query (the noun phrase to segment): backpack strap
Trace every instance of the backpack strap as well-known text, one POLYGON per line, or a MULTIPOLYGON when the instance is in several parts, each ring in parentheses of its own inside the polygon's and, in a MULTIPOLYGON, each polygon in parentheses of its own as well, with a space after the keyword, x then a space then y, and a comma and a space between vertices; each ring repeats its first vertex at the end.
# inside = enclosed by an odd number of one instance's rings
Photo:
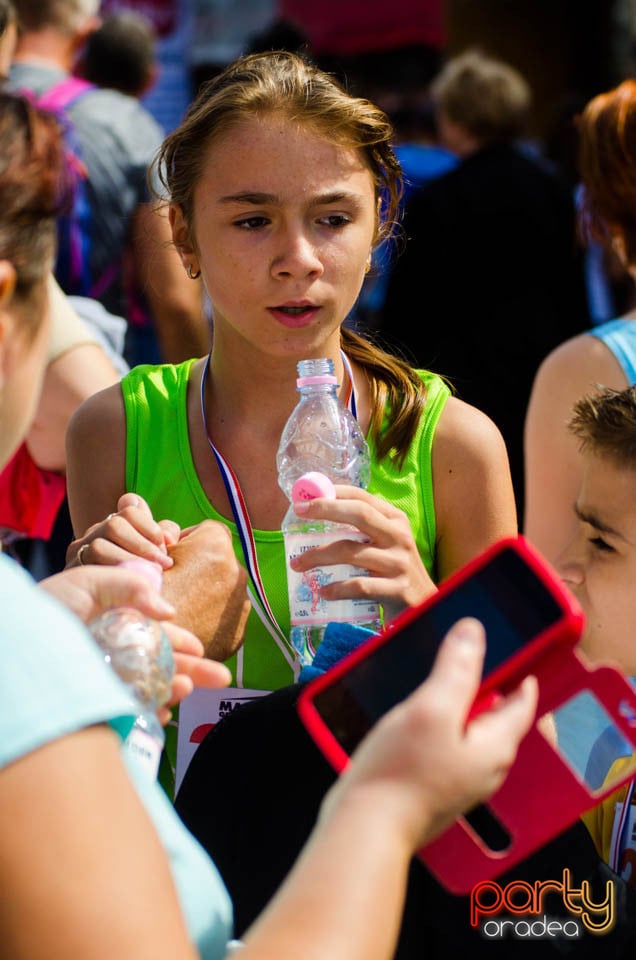
POLYGON ((38 104, 45 109, 56 112, 64 111, 82 96, 91 90, 95 89, 95 85, 77 77, 69 76, 55 84, 37 98, 38 104))

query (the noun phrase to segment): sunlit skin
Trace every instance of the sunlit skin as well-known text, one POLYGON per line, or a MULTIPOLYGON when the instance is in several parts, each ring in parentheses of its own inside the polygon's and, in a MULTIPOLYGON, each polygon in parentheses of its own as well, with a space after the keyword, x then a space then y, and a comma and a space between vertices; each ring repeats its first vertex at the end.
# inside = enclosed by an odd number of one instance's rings
POLYGON ((636 643, 634 629, 636 617, 636 469, 618 465, 605 455, 600 456, 589 453, 584 456, 583 478, 575 506, 577 529, 574 539, 558 559, 557 565, 563 577, 578 599, 586 613, 586 625, 581 647, 592 661, 612 661, 619 665, 627 675, 636 676, 636 643))
POLYGON ((0 459, 3 464, 11 457, 19 445, 34 416, 43 379, 49 338, 49 318, 46 288, 43 282, 38 293, 28 305, 17 303, 13 296, 16 278, 15 269, 9 261, 1 260, 0 265, 0 397, 0 459), (21 323, 21 311, 35 309, 36 305, 42 312, 43 318, 34 335, 29 325, 21 323))
MULTIPOLYGON (((273 362, 312 356, 338 354, 340 326, 353 305, 361 287, 376 228, 376 201, 373 179, 359 152, 333 143, 323 137, 276 115, 244 122, 210 144, 202 177, 196 185, 193 269, 200 269, 212 303, 215 324, 213 370, 237 355, 241 364, 262 363, 264 352, 273 362)), ((185 230, 179 210, 172 212, 177 239, 185 230)))

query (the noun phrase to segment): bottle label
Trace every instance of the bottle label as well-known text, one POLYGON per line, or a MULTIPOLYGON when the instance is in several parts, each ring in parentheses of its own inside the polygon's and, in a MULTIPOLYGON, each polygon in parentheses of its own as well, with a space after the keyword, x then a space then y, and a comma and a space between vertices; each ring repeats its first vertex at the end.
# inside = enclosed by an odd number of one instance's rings
POLYGON ((129 734, 124 742, 125 748, 135 757, 137 762, 146 770, 151 779, 155 780, 157 776, 159 766, 161 751, 161 747, 157 742, 154 737, 137 727, 133 727, 129 734))
MULTIPOLYGON (((380 619, 378 602, 366 598, 360 599, 327 600, 320 597, 320 589, 328 584, 352 578, 369 575, 366 569, 347 564, 335 564, 322 567, 316 567, 304 572, 298 572, 291 569, 288 562, 287 569, 291 626, 321 626, 330 622, 369 623, 380 619)), ((339 535, 335 537, 333 532, 290 533, 285 535, 286 553, 289 560, 312 548, 342 539, 366 542, 364 534, 348 530, 345 537, 339 535)))

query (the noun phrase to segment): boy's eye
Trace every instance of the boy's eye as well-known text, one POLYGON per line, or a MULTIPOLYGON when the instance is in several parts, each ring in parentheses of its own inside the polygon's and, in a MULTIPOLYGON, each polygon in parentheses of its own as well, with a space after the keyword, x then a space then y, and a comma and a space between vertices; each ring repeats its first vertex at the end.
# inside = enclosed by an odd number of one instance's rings
POLYGON ((604 540, 600 537, 596 537, 590 538, 590 542, 595 549, 600 551, 607 552, 613 552, 613 548, 604 540))
POLYGON ((267 218, 263 216, 251 216, 235 221, 236 226, 247 230, 256 229, 265 225, 269 222, 267 218))

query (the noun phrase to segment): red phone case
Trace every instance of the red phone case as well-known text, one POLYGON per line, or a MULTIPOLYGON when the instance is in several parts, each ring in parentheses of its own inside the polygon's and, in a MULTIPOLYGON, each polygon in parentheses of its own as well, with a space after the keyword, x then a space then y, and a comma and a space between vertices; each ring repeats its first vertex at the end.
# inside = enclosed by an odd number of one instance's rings
MULTIPOLYGON (((472 712, 489 707, 494 692, 512 690, 526 674, 536 674, 539 685, 538 718, 584 690, 591 691, 636 752, 636 693, 618 670, 611 667, 588 668, 574 650, 583 626, 582 609, 547 562, 522 536, 499 541, 444 582, 436 594, 417 607, 404 612, 371 639, 305 688, 298 701, 299 715, 306 728, 332 766, 341 773, 350 759, 315 708, 314 697, 387 642, 406 625, 419 618, 427 609, 483 567, 503 550, 513 549, 540 580, 556 602, 562 614, 558 622, 540 633, 487 676, 482 684, 472 712)), ((504 852, 491 851, 462 817, 443 834, 418 853, 444 886, 456 894, 468 894, 475 883, 498 876, 566 828, 584 812, 630 778, 629 772, 609 788, 592 793, 539 731, 535 723, 522 742, 515 762, 502 786, 486 805, 506 829, 512 840, 504 852)))

